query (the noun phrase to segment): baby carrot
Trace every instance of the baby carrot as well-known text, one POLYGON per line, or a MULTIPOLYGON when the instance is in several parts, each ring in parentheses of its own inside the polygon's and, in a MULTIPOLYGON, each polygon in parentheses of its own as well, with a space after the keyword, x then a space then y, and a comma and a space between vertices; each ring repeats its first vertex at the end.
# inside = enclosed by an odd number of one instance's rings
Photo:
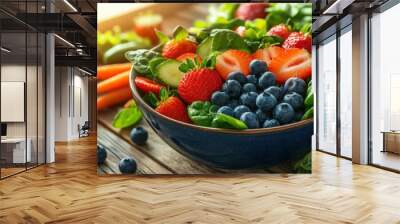
POLYGON ((131 69, 131 63, 123 63, 119 64, 114 64, 98 66, 97 69, 97 79, 100 80, 105 80, 123 72, 131 69))
POLYGON ((130 71, 125 71, 106 80, 102 81, 101 82, 97 84, 97 93, 100 94, 101 94, 119 89, 119 88, 128 87, 129 85, 129 77, 130 71))
POLYGON ((103 95, 97 98, 97 110, 100 111, 113 106, 123 103, 132 98, 131 91, 129 87, 127 87, 103 95))

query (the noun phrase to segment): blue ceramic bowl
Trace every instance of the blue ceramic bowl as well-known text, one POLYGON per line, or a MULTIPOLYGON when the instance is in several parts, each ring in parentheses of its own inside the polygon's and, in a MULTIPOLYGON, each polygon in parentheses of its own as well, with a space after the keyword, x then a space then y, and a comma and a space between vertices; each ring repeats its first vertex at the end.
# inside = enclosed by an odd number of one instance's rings
POLYGON ((136 72, 132 69, 130 77, 130 84, 133 96, 137 104, 143 112, 145 119, 158 135, 168 144, 183 155, 212 167, 222 169, 237 169, 260 168, 266 168, 290 161, 295 161, 301 158, 307 153, 311 151, 311 137, 313 133, 313 123, 312 119, 272 128, 237 130, 220 129, 193 125, 175 120, 158 113, 142 99, 134 83, 136 72))

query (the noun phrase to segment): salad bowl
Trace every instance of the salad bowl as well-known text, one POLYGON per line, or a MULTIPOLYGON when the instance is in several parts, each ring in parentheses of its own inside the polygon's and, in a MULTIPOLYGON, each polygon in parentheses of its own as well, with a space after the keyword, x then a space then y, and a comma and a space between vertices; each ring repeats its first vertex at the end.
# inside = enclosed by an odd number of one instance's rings
POLYGON ((214 168, 221 169, 239 169, 268 168, 280 164, 288 162, 294 162, 300 159, 311 151, 311 137, 313 133, 313 120, 309 119, 277 127, 241 130, 224 129, 199 126, 175 120, 161 114, 157 112, 143 100, 134 82, 137 73, 132 68, 129 79, 130 86, 134 100, 142 111, 145 119, 156 133, 169 145, 180 153, 196 161, 214 168))

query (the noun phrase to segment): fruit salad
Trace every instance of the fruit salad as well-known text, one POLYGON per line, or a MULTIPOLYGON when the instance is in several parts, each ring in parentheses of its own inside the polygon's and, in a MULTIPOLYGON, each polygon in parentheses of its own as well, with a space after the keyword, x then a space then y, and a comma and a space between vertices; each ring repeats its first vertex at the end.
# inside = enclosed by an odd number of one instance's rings
POLYGON ((176 120, 201 126, 230 129, 246 129, 269 128, 313 118, 313 96, 311 80, 311 4, 279 3, 244 3, 242 4, 222 4, 217 8, 213 8, 206 20, 198 21, 189 29, 179 26, 175 29, 171 37, 156 31, 160 45, 150 50, 139 50, 127 52, 126 56, 132 63, 132 67, 138 75, 135 80, 136 86, 145 101, 159 113, 176 120))

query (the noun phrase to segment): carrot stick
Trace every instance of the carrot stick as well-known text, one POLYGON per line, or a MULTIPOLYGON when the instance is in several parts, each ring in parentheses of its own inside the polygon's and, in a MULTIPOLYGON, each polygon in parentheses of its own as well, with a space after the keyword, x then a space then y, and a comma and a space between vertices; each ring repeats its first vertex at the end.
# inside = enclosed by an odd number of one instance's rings
POLYGON ((126 71, 122 73, 121 73, 101 82, 97 84, 97 92, 98 94, 102 94, 108 92, 116 90, 120 88, 127 87, 129 86, 129 77, 130 71, 126 71))
POLYGON ((123 72, 131 69, 131 63, 123 63, 119 64, 115 64, 99 66, 97 68, 97 79, 100 80, 105 80, 123 72))
POLYGON ((119 90, 108 93, 97 98, 97 110, 100 111, 110 107, 114 106, 118 104, 123 103, 132 98, 131 91, 129 87, 124 88, 120 89, 119 90))

